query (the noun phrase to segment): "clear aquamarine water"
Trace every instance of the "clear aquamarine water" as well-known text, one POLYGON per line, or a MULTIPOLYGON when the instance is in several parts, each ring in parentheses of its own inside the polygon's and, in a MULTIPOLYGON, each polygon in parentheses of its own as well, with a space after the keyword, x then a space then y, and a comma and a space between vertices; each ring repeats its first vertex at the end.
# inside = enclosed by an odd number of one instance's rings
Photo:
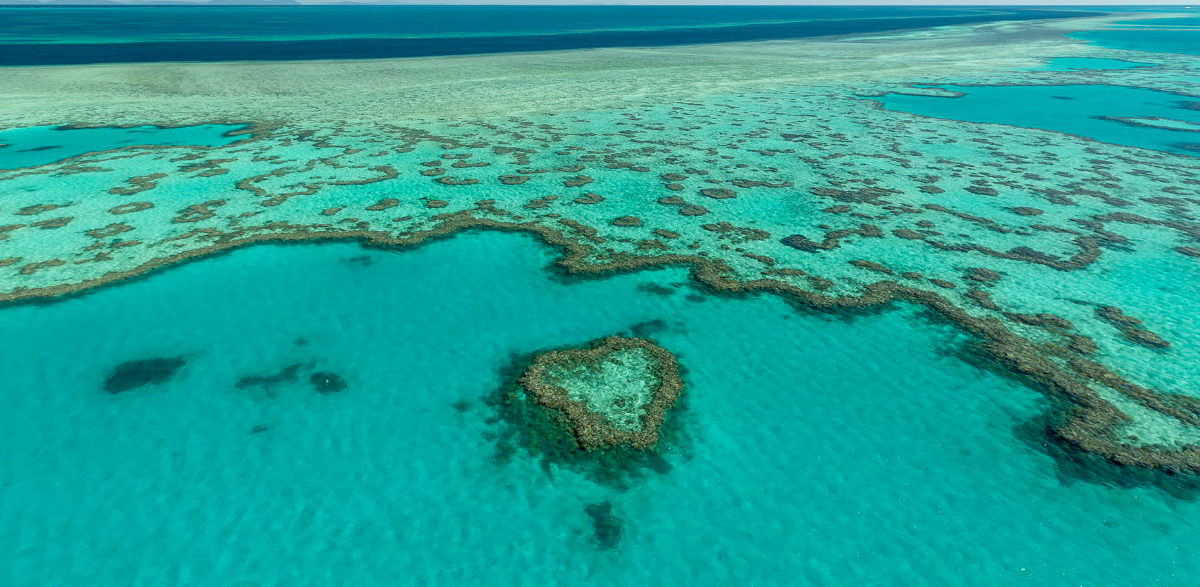
POLYGON ((552 253, 525 236, 484 233, 463 235, 405 252, 366 251, 350 244, 254 247, 57 303, 0 309, 5 336, 0 364, 7 381, 0 394, 7 448, 0 452, 0 547, 4 585, 316 585, 331 584, 545 585, 567 582, 590 585, 1174 585, 1200 571, 1193 545, 1200 537, 1197 506, 1151 490, 1113 488, 1058 479, 1052 462, 1012 432, 1046 407, 1037 393, 945 354, 963 341, 954 330, 922 320, 906 307, 850 320, 798 313, 775 298, 728 299, 681 289, 668 297, 647 293, 638 284, 685 281, 682 271, 649 272, 583 281, 555 278, 545 270, 552 253), (621 493, 561 470, 551 478, 523 453, 506 466, 493 463, 488 410, 478 400, 493 390, 510 353, 578 343, 659 318, 668 326, 655 337, 688 367, 685 409, 675 413, 690 440, 669 452, 670 473, 648 476, 621 493), (278 387, 274 400, 233 386, 238 378, 309 360, 349 381, 342 395, 319 395, 304 382, 278 387), (119 361, 182 355, 189 363, 167 384, 111 396, 99 388, 106 373, 119 361), (609 499, 626 528, 618 551, 597 550, 585 506, 609 499), (472 406, 461 414, 451 406, 462 399, 472 406))
POLYGON ((1110 30, 1087 31, 1071 33, 1069 37, 1095 43, 1105 47, 1115 49, 1191 55, 1200 55, 1200 46, 1197 42, 1197 38, 1200 34, 1200 18, 1169 18, 1124 22, 1125 28, 1110 30))
POLYGON ((1186 145, 1200 142, 1200 134, 1192 131, 1130 125, 1112 118, 1162 118, 1200 124, 1200 111, 1186 106, 1196 101, 1194 97, 1149 89, 1111 85, 1046 85, 968 86, 941 85, 935 87, 963 94, 954 98, 908 94, 890 94, 879 99, 885 108, 931 117, 981 123, 992 123, 1062 132, 1110 143, 1185 154, 1195 154, 1200 151, 1186 145))
POLYGON ((1056 71, 1089 70, 1108 70, 1131 69, 1150 66, 1150 64, 1139 63, 1114 59, 1083 57, 1063 57, 1051 59, 1041 66, 1033 69, 1039 70, 1056 71))
POLYGON ((243 129, 245 125, 204 124, 191 126, 162 128, 154 126, 79 128, 49 126, 16 128, 0 130, 0 169, 16 169, 53 163, 88 153, 145 145, 166 146, 177 146, 181 145, 215 147, 226 145, 246 137, 228 134, 243 129))

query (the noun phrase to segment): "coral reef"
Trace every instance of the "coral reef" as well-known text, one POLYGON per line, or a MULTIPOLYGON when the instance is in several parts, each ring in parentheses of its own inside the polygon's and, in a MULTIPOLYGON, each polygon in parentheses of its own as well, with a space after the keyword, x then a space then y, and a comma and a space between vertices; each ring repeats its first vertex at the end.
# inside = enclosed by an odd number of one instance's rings
POLYGON ((658 429, 683 388, 675 358, 670 352, 645 339, 610 337, 589 344, 586 348, 553 351, 537 356, 521 378, 520 383, 539 404, 563 412, 580 447, 590 450, 607 445, 627 444, 639 449, 652 448, 658 441, 658 429))
MULTIPOLYGON (((906 92, 952 100, 961 95, 935 85, 1123 85, 1166 92, 1188 110, 1194 60, 1180 56, 1136 56, 1155 66, 1124 70, 1036 71, 1012 67, 1086 50, 1047 24, 988 29, 985 41, 904 36, 905 66, 892 72, 894 40, 836 45, 842 54, 880 57, 842 62, 835 76, 820 68, 830 48, 784 45, 767 54, 737 49, 786 84, 762 85, 761 71, 723 61, 727 48, 695 49, 696 69, 733 82, 709 91, 679 84, 672 67, 649 63, 665 80, 651 95, 616 90, 622 82, 647 83, 645 69, 596 69, 624 80, 593 88, 621 99, 544 113, 492 106, 529 101, 485 80, 488 116, 463 113, 461 96, 444 94, 446 117, 382 117, 339 102, 291 108, 311 92, 267 100, 271 107, 198 99, 182 110, 177 102, 192 97, 151 92, 115 106, 42 100, 32 110, 15 102, 0 115, 3 128, 84 120, 96 126, 158 122, 161 128, 208 123, 240 124, 235 141, 215 146, 127 145, 0 173, 6 203, 0 211, 0 303, 36 303, 130 279, 168 266, 259 243, 354 239, 377 247, 407 247, 469 229, 505 230, 533 234, 559 251, 555 267, 576 276, 686 265, 695 284, 715 292, 777 294, 801 310, 862 311, 901 302, 920 304, 974 336, 993 362, 1063 406, 1051 438, 1120 465, 1200 474, 1200 449, 1188 443, 1154 446, 1130 442, 1124 428, 1156 417, 1193 430, 1200 422, 1182 396, 1195 397, 1198 330, 1164 302, 1188 283, 1187 273, 1200 255, 1200 160, 1182 153, 1108 144, 1060 132, 923 117, 885 110, 867 97, 906 92), (1152 258, 1171 284, 1157 288, 1131 270, 1152 258), (976 59, 980 42, 995 48, 1000 40, 1006 55, 993 61, 976 59)), ((1 84, 31 95, 61 87, 51 68, 28 68, 1 84)), ((1092 47, 1087 54, 1121 60, 1132 53, 1092 47)), ((600 65, 583 55, 543 57, 600 65)), ((637 59, 673 59, 647 51, 637 59)))

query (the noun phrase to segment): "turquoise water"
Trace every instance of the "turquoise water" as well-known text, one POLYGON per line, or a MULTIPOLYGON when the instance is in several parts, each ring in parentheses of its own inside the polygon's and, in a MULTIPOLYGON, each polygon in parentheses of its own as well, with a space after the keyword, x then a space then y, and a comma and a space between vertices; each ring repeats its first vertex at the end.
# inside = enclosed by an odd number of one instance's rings
POLYGON ((1116 59, 1071 57, 1064 57, 1051 59, 1041 66, 1033 69, 1038 70, 1060 71, 1081 70, 1111 70, 1130 69, 1150 66, 1150 64, 1138 63, 1116 59))
POLYGON ((1137 26, 1152 27, 1156 26, 1167 27, 1200 27, 1200 17, 1177 17, 1179 18, 1151 19, 1131 21, 1119 21, 1112 24, 1116 25, 1137 26))
MULTIPOLYGON (((1132 29, 1072 32, 1070 37, 1095 43, 1106 48, 1126 50, 1193 55, 1200 55, 1200 31, 1186 30, 1141 30, 1132 29)), ((1169 19, 1160 21, 1163 26, 1174 26, 1178 20, 1193 20, 1191 19, 1169 19)), ((1143 24, 1155 21, 1139 21, 1143 24)))
POLYGON ((181 145, 214 147, 223 146, 244 138, 229 133, 243 129, 245 125, 206 124, 182 127, 169 127, 143 126, 122 128, 112 127, 86 128, 69 128, 49 126, 18 128, 0 131, 0 169, 14 169, 48 164, 88 153, 118 149, 123 147, 149 145, 162 146, 177 146, 181 145))
POLYGON ((1186 585, 1200 570, 1200 504, 1172 500, 1157 491, 1060 482, 1051 459, 1032 449, 1012 432, 1047 407, 1036 392, 946 355, 964 341, 953 329, 921 320, 907 307, 848 320, 799 313, 773 298, 726 299, 679 288, 669 295, 647 293, 639 284, 684 282, 681 269, 586 280, 560 279, 545 272, 552 253, 524 236, 475 232, 403 252, 365 250, 350 244, 261 246, 199 261, 70 300, 2 308, 0 413, 8 441, 0 458, 0 582, 8 586, 81 585, 544 585, 568 583, 587 585, 1186 585), (523 452, 504 466, 493 461, 492 412, 478 400, 495 389, 510 354, 581 342, 656 319, 666 324, 654 337, 686 366, 687 405, 671 415, 688 441, 671 446, 669 472, 643 477, 623 493, 560 470, 551 478, 523 452), (106 373, 124 360, 180 356, 188 362, 165 384, 112 395, 100 389, 106 373), (276 386, 274 397, 233 385, 240 378, 309 362, 348 381, 346 392, 321 395, 304 381, 276 386), (586 506, 609 500, 625 528, 617 551, 597 550, 586 506))
POLYGON ((1162 118, 1200 124, 1200 111, 1184 106, 1200 99, 1150 89, 1098 84, 1094 85, 1051 85, 979 86, 940 85, 934 87, 964 94, 954 98, 907 94, 889 94, 877 99, 888 109, 930 117, 980 123, 991 123, 1056 131, 1080 136, 1108 143, 1183 154, 1196 154, 1200 135, 1193 131, 1137 126, 1109 118, 1162 118))

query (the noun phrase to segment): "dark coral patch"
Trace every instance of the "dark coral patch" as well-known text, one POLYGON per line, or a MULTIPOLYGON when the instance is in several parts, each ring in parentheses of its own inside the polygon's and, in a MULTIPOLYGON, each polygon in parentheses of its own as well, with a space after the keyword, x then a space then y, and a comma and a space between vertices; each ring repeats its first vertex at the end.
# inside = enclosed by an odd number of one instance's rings
MULTIPOLYGON (((647 293, 660 296, 670 296, 677 292, 674 288, 655 283, 642 283, 637 286, 637 290, 647 293)), ((641 335, 634 335, 641 338, 641 335)))
POLYGON ((298 374, 303 365, 299 364, 292 364, 281 369, 278 373, 267 375, 252 375, 241 377, 235 384, 235 388, 240 389, 244 389, 249 387, 260 386, 267 392, 268 396, 273 396, 272 389, 275 385, 286 383, 294 383, 298 378, 298 374))
POLYGON ((345 380, 336 374, 329 372, 316 372, 311 375, 309 380, 316 390, 323 394, 330 394, 343 391, 347 388, 347 384, 345 380))
POLYGON ((607 501, 587 506, 586 513, 591 518, 593 525, 593 536, 597 545, 602 549, 607 550, 615 549, 619 544, 623 534, 623 525, 621 520, 613 514, 613 508, 610 502, 607 501))
MULTIPOLYGON (((643 338, 659 334, 668 329, 668 325, 663 319, 656 319, 647 321, 640 322, 631 326, 630 331, 634 337, 643 338)), ((654 284, 642 284, 645 285, 653 285, 667 291, 663 292, 650 292, 664 295, 671 295, 675 293, 674 289, 654 284)))
POLYGON ((1096 310, 1096 315, 1118 329, 1126 339, 1147 347, 1160 349, 1169 347, 1170 343, 1151 331, 1142 326, 1142 320, 1126 315, 1121 309, 1111 306, 1099 306, 1096 310))
POLYGON ((153 204, 149 202, 132 202, 119 205, 109 209, 109 213, 116 215, 124 214, 142 211, 153 207, 153 204))
POLYGON ((504 185, 517 185, 522 184, 529 180, 530 176, 514 175, 503 175, 498 178, 504 185))
POLYGON ((106 379, 103 386, 107 393, 114 394, 132 390, 143 386, 160 384, 169 380, 186 361, 178 356, 173 358, 158 358, 127 361, 116 366, 106 379))
POLYGON ((564 186, 569 187, 579 187, 593 182, 594 179, 585 175, 578 175, 570 177, 563 181, 564 186))
POLYGON ((15 213, 15 215, 24 216, 38 215, 44 212, 51 211, 62 207, 64 206, 53 204, 40 204, 38 205, 25 206, 15 213))
POLYGON ((601 195, 589 192, 584 194, 583 196, 578 197, 573 200, 575 203, 588 205, 595 204, 602 202, 604 199, 601 195))
POLYGON ((29 226, 44 229, 54 229, 63 227, 70 223, 73 219, 72 217, 60 217, 32 223, 29 226))
POLYGON ((392 198, 384 198, 375 204, 367 207, 366 209, 372 211, 379 211, 388 209, 396 206, 400 203, 399 200, 392 198))
POLYGON ((999 192, 993 188, 991 188, 984 186, 970 186, 965 188, 965 190, 971 193, 978 195, 991 196, 995 196, 999 195, 999 192))
POLYGON ((724 188, 706 188, 700 190, 700 194, 706 197, 717 199, 728 199, 736 197, 736 193, 732 190, 724 188))

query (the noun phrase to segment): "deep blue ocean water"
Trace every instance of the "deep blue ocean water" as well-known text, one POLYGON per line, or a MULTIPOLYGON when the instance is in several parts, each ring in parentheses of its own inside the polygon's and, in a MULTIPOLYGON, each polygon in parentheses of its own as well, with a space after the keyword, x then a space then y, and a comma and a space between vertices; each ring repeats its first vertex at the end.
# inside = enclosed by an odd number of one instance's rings
POLYGON ((191 36, 201 40, 228 39, 363 37, 390 38, 453 35, 467 36, 502 33, 538 34, 601 30, 732 25, 760 22, 824 19, 954 16, 977 15, 981 9, 922 7, 901 9, 881 7, 709 6, 416 6, 318 6, 301 7, 273 6, 255 7, 205 6, 61 7, 29 9, 5 9, 0 24, 0 37, 11 42, 42 42, 55 43, 101 39, 156 40, 165 37, 191 36))
POLYGON ((121 128, 109 127, 92 128, 28 127, 0 131, 0 169, 13 169, 48 164, 87 153, 117 149, 130 146, 151 145, 171 146, 176 145, 193 145, 215 147, 226 145, 244 138, 227 134, 245 127, 243 125, 230 125, 211 124, 168 128, 149 126, 121 128))
POLYGON ((878 99, 885 108, 930 117, 981 123, 993 123, 1063 132, 1110 143, 1191 155, 1200 154, 1200 132, 1133 125, 1109 118, 1163 118, 1200 124, 1200 110, 1189 106, 1197 103, 1197 98, 1148 89, 1109 85, 975 86, 940 85, 935 87, 964 94, 954 98, 905 94, 889 94, 878 99))
POLYGON ((553 6, 539 7, 503 6, 477 7, 414 6, 392 7, 303 7, 218 7, 0 8, 0 65, 45 65, 117 62, 342 59, 407 57, 577 49, 622 46, 657 46, 778 39, 847 34, 1006 20, 1054 18, 1088 14, 1077 10, 1045 10, 1021 8, 805 7, 736 6, 732 7, 553 6))
POLYGON ((0 421, 7 433, 0 466, 0 581, 10 587, 57 585, 550 585, 710 585, 1037 586, 1187 585, 1200 571, 1200 504, 1173 499, 1154 489, 1117 489, 1060 476, 1053 461, 1013 432, 1049 407, 1036 392, 952 356, 964 339, 955 329, 923 320, 907 307, 855 318, 801 314, 772 296, 730 300, 681 287, 669 295, 646 292, 639 284, 685 282, 683 270, 635 273, 596 280, 564 279, 546 271, 552 252, 524 236, 475 232, 399 253, 363 249, 351 244, 257 246, 59 302, 1 308, 0 421), (671 470, 634 479, 624 492, 557 468, 551 476, 519 449, 511 463, 495 462, 494 413, 479 400, 497 387, 510 354, 582 342, 658 319, 664 324, 652 335, 686 366, 686 403, 670 415, 683 436, 665 455, 671 470), (125 360, 182 356, 187 362, 168 383, 112 395, 101 388, 108 371, 125 360), (347 380, 345 392, 322 396, 304 380, 274 387, 274 397, 234 382, 308 361, 347 380), (617 550, 597 549, 586 506, 609 501, 624 530, 617 550))

